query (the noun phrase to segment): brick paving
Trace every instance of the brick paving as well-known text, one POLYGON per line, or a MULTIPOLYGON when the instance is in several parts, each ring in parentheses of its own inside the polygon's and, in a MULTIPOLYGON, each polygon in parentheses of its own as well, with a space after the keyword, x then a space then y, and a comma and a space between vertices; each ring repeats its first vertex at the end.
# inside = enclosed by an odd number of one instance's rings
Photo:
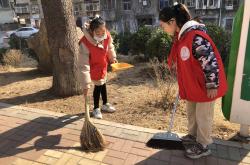
POLYGON ((226 141, 215 139, 213 144, 210 147, 213 153, 212 156, 195 160, 191 160, 183 156, 184 152, 179 150, 161 150, 149 148, 145 146, 145 142, 158 130, 151 129, 128 125, 101 120, 92 120, 95 124, 103 133, 108 143, 107 148, 103 151, 95 153, 87 153, 79 150, 80 145, 79 140, 80 131, 83 123, 83 116, 73 116, 37 109, 23 107, 0 103, 0 165, 41 165, 45 164, 58 165, 130 165, 134 164, 139 165, 239 165, 250 165, 250 145, 226 141))

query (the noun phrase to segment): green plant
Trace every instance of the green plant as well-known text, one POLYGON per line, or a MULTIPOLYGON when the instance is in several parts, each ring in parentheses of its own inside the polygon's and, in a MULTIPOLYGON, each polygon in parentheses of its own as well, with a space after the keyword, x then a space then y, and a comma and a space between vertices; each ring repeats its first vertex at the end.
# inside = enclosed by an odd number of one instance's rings
POLYGON ((118 33, 115 31, 111 31, 110 33, 113 39, 113 43, 115 47, 116 52, 119 48, 119 42, 118 33))
POLYGON ((141 27, 140 27, 136 33, 132 34, 130 44, 131 53, 134 55, 143 54, 147 53, 146 52, 146 44, 149 39, 150 39, 152 31, 152 29, 148 27, 143 26, 141 27))
POLYGON ((155 56, 159 61, 163 61, 166 60, 167 57, 171 48, 171 45, 172 41, 171 37, 161 30, 162 29, 156 28, 152 33, 150 38, 146 44, 146 51, 145 56, 149 61, 149 59, 153 59, 155 56))
POLYGON ((130 50, 130 48, 129 44, 131 41, 131 36, 132 36, 130 32, 126 32, 124 33, 120 33, 118 36, 119 43, 119 47, 117 51, 119 51, 117 52, 125 55, 129 55, 128 54, 130 50))
POLYGON ((28 45, 26 40, 22 38, 20 38, 14 35, 13 34, 10 38, 9 43, 11 49, 23 49, 28 48, 28 45))
POLYGON ((3 60, 4 53, 5 54, 7 50, 8 49, 2 48, 0 48, 0 63, 3 63, 2 59, 3 60))
POLYGON ((214 42, 219 51, 221 55, 221 57, 223 61, 224 64, 225 62, 225 61, 228 56, 230 52, 231 38, 231 33, 216 25, 210 24, 209 24, 205 27, 207 27, 208 33, 214 42))

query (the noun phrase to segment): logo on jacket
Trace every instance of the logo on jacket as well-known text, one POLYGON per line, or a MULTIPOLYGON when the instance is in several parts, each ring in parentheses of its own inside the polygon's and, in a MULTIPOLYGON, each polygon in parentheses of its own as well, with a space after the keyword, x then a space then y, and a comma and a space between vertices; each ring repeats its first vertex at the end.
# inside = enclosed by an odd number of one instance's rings
POLYGON ((181 48, 180 55, 182 60, 184 61, 188 60, 190 56, 190 52, 188 48, 189 47, 184 46, 181 48))

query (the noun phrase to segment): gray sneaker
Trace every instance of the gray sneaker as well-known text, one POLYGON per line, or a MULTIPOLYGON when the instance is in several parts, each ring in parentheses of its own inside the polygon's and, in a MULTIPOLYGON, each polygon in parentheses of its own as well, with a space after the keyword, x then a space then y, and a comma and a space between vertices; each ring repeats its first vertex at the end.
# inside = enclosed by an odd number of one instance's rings
POLYGON ((185 143, 195 143, 196 141, 196 137, 192 135, 188 134, 189 135, 186 135, 182 137, 181 138, 182 142, 185 143))
POLYGON ((101 110, 104 112, 112 113, 116 111, 116 110, 111 104, 107 103, 106 104, 102 106, 101 110))
POLYGON ((207 147, 209 146, 203 147, 203 145, 199 143, 194 144, 191 148, 190 148, 186 150, 185 156, 192 159, 196 159, 207 156, 211 154, 211 150, 207 147))
POLYGON ((102 119, 102 114, 99 108, 97 108, 93 110, 92 114, 94 118, 98 119, 102 119))

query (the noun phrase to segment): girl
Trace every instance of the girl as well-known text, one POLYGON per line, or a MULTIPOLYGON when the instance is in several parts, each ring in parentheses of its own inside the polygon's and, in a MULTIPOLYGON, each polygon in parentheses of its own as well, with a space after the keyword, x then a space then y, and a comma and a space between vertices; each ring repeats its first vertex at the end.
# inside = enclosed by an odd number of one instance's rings
POLYGON ((187 101, 186 110, 187 108, 188 128, 188 135, 182 137, 183 143, 191 143, 192 147, 186 149, 185 155, 190 158, 194 159, 211 154, 211 152, 207 146, 212 143, 211 133, 214 109, 214 104, 216 99, 225 95, 227 89, 227 85, 222 61, 219 53, 214 43, 207 33, 205 25, 192 20, 188 10, 183 4, 176 4, 175 6, 162 9, 159 14, 160 24, 161 28, 167 33, 175 37, 170 54, 168 58, 168 63, 170 67, 174 61, 177 68, 177 74, 179 89, 179 96, 187 101))
POLYGON ((94 100, 94 104, 93 117, 98 119, 102 119, 102 115, 101 110, 110 113, 115 112, 115 108, 108 103, 107 96, 106 82, 107 80, 107 67, 109 62, 113 63, 117 62, 112 38, 110 34, 106 28, 104 20, 100 17, 96 16, 90 23, 88 29, 83 28, 84 38, 83 36, 79 43, 80 45, 80 55, 79 60, 81 64, 81 69, 83 76, 84 95, 88 95, 87 94, 90 87, 91 80, 94 84, 94 90, 93 94, 94 100), (99 104, 100 95, 102 96, 103 104, 100 111, 99 104))

